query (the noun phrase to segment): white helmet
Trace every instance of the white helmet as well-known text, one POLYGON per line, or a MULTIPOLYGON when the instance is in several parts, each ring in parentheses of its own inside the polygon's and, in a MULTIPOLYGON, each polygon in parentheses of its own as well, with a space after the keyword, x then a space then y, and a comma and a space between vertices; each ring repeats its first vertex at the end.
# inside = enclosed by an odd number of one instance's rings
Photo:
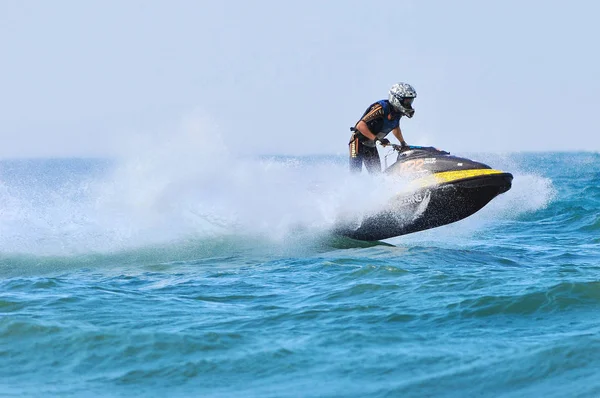
POLYGON ((412 103, 417 95, 416 91, 410 84, 404 83, 397 83, 392 86, 389 92, 389 97, 388 99, 394 110, 403 114, 410 118, 414 115, 414 110, 412 107, 412 103))

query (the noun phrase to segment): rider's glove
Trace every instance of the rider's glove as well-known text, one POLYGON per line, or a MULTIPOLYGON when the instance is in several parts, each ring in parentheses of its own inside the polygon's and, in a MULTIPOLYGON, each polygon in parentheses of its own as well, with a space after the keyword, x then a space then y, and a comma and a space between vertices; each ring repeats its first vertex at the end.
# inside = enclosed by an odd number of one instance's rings
POLYGON ((384 138, 381 138, 377 140, 381 145, 386 146, 390 144, 390 141, 388 139, 384 138))

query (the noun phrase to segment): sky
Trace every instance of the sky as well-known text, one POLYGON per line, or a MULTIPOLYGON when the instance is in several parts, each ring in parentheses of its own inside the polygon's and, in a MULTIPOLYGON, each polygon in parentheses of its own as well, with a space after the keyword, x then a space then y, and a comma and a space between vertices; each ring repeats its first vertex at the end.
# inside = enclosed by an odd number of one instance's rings
POLYGON ((600 151, 600 77, 599 24, 600 2, 578 0, 564 1, 401 0, 381 2, 349 0, 291 1, 113 0, 91 1, 0 0, 0 157, 112 156, 126 144, 138 140, 143 148, 159 137, 177 137, 182 128, 204 146, 233 145, 253 154, 346 154, 350 128, 372 102, 386 98, 390 85, 402 81, 412 84, 418 93, 415 117, 400 122, 408 144, 431 145, 456 153, 462 151, 493 152, 575 150, 600 151))

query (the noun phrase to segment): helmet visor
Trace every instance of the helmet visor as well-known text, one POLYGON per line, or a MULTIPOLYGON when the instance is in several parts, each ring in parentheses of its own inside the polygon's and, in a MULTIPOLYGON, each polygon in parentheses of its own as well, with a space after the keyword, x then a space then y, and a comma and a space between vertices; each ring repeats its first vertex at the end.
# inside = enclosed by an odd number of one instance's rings
POLYGON ((410 109, 411 107, 412 109, 412 104, 414 100, 414 97, 406 97, 401 100, 402 107, 403 106, 410 109))

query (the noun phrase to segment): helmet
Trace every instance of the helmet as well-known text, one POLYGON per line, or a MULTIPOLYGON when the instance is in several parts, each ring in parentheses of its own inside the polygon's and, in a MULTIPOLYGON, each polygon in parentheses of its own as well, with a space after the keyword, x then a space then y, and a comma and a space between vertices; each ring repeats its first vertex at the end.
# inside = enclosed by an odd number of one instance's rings
POLYGON ((397 83, 392 86, 389 92, 389 97, 388 99, 394 110, 403 114, 410 118, 414 115, 414 110, 412 107, 412 103, 417 95, 416 91, 410 84, 404 83, 397 83))

